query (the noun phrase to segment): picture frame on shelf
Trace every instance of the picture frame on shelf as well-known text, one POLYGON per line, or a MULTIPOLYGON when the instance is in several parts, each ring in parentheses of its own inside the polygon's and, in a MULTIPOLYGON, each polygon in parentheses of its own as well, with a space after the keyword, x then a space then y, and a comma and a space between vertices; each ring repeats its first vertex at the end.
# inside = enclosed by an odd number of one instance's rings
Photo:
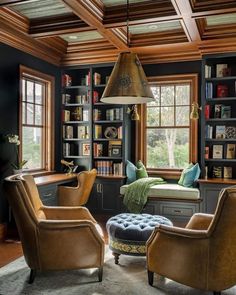
POLYGON ((82 146, 82 155, 85 156, 89 156, 90 154, 90 144, 88 143, 83 143, 82 146))
POLYGON ((232 179, 232 167, 223 167, 224 171, 223 169, 224 173, 224 178, 228 179, 232 179))
POLYGON ((213 149, 212 156, 213 159, 222 159, 223 157, 223 145, 213 145, 213 149))
POLYGON ((111 151, 110 153, 111 157, 121 157, 122 155, 122 146, 120 145, 112 145, 111 147, 111 151))

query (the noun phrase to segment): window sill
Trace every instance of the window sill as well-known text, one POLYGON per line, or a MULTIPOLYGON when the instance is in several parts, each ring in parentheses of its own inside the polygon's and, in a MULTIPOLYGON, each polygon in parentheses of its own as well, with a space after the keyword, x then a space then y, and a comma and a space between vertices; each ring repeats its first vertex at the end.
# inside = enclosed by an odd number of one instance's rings
POLYGON ((152 176, 155 177, 161 177, 165 179, 179 179, 181 175, 181 171, 171 171, 155 170, 149 170, 147 169, 148 174, 151 178, 152 176))

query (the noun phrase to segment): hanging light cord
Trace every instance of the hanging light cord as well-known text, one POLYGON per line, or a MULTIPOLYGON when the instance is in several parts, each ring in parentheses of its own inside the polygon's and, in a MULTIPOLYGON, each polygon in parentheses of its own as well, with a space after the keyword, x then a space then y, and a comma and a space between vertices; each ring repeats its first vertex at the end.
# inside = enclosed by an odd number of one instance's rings
POLYGON ((127 0, 127 17, 126 21, 127 29, 127 43, 128 49, 130 44, 129 35, 129 0, 127 0))

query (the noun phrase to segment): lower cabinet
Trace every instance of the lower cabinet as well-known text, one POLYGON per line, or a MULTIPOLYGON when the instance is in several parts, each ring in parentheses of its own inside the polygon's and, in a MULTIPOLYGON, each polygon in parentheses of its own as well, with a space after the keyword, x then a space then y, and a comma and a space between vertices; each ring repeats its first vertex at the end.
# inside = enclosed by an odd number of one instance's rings
POLYGON ((47 206, 57 206, 57 184, 50 184, 52 185, 48 185, 40 186, 38 188, 39 194, 43 204, 47 206))
POLYGON ((91 212, 98 213, 111 214, 115 214, 119 213, 120 205, 120 186, 124 185, 124 180, 122 179, 97 178, 94 185, 88 202, 86 206, 91 212))
POLYGON ((201 183, 199 184, 201 196, 203 200, 203 211, 206 213, 214 214, 218 201, 219 195, 222 189, 223 189, 230 186, 230 184, 210 183, 201 183))
POLYGON ((155 200, 151 200, 149 199, 146 205, 143 210, 143 213, 154 214, 163 216, 169 219, 173 222, 184 222, 184 223, 188 222, 191 217, 193 214, 201 211, 201 201, 189 201, 191 202, 172 200, 163 199, 155 200))

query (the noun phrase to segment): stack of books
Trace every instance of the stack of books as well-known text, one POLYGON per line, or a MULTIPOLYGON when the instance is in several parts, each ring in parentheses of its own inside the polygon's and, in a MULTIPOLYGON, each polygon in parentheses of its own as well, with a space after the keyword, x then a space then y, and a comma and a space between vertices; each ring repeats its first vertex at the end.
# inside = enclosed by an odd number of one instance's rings
POLYGON ((95 142, 93 147, 94 149, 94 157, 99 157, 103 156, 103 144, 96 143, 95 142))
POLYGON ((95 167, 97 170, 98 174, 103 175, 112 175, 113 171, 112 170, 113 161, 95 161, 94 163, 95 167))

